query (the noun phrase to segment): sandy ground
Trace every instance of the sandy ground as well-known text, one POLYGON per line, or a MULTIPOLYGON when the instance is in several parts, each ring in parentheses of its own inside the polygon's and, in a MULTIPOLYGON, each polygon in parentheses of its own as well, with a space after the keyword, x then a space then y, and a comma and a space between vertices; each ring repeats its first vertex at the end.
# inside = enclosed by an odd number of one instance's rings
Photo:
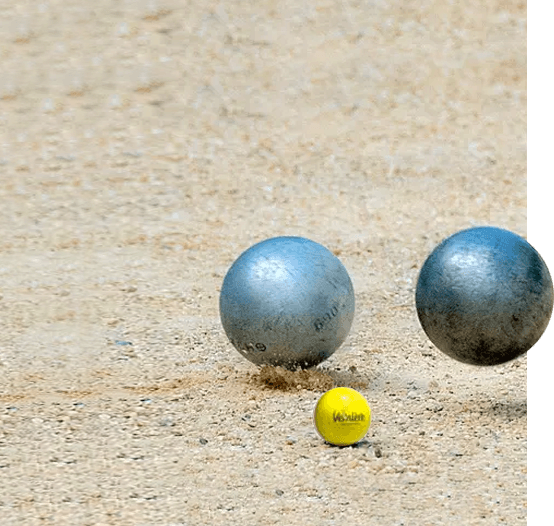
POLYGON ((0 10, 0 519, 2 526, 61 525, 182 526, 203 525, 523 525, 526 521, 526 357, 500 367, 482 369, 455 363, 431 345, 420 328, 414 308, 415 281, 424 258, 440 240, 462 228, 489 223, 526 235, 526 10, 520 1, 374 0, 295 1, 47 0, 40 2, 2 2, 0 10), (356 291, 357 313, 345 345, 315 371, 294 374, 256 368, 234 350, 223 333, 218 316, 218 295, 225 272, 241 252, 261 239, 286 234, 308 237, 334 250, 349 271, 356 291), (366 439, 355 447, 337 448, 323 443, 312 425, 312 410, 319 396, 332 385, 352 385, 363 393, 373 409, 373 422, 366 439))

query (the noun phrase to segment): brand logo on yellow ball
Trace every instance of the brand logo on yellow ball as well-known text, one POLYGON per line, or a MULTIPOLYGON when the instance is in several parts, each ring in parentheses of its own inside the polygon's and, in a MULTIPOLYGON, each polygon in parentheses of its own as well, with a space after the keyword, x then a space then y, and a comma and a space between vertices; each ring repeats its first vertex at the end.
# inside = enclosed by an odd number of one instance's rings
POLYGON ((366 420, 366 416, 362 413, 358 413, 354 412, 350 413, 342 412, 338 412, 334 411, 333 414, 333 421, 336 422, 346 423, 351 422, 362 422, 366 420))

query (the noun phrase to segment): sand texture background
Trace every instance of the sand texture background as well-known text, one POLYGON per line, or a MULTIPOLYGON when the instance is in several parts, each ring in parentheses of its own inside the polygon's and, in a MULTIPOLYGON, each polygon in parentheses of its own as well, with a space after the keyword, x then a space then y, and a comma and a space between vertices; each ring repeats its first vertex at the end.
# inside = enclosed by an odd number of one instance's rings
POLYGON ((526 521, 526 358, 486 370, 455 363, 432 346, 419 326, 413 302, 418 270, 432 248, 446 236, 472 225, 492 224, 526 235, 526 6, 520 1, 377 0, 257 1, 168 0, 0 2, 0 523, 4 526, 73 525, 87 526, 300 525, 304 526, 523 525, 526 521), (218 300, 223 276, 236 257, 255 242, 278 235, 301 235, 323 244, 337 254, 350 273, 356 293, 356 316, 349 338, 333 356, 314 371, 291 373, 256 368, 231 347, 219 323, 218 300), (352 385, 363 393, 373 409, 373 422, 366 439, 355 447, 337 448, 323 443, 312 425, 312 410, 319 396, 332 385, 352 385))

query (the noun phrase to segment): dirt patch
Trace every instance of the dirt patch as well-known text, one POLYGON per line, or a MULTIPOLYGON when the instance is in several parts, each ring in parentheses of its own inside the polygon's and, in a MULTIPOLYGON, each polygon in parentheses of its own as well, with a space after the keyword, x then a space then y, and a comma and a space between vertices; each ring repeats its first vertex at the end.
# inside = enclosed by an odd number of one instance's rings
POLYGON ((266 388, 289 392, 296 392, 304 390, 319 392, 324 392, 338 386, 350 387, 356 389, 367 388, 368 384, 364 381, 356 378, 353 374, 353 370, 349 373, 340 373, 339 371, 312 369, 298 369, 293 371, 277 366, 261 366, 258 372, 250 373, 249 379, 252 384, 262 386, 266 388))

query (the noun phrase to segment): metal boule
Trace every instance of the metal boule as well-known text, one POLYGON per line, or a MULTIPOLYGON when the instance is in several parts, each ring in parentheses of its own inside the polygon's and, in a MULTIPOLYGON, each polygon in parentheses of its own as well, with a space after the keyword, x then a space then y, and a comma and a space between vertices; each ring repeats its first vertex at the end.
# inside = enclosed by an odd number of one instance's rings
POLYGON ((523 238, 507 230, 488 226, 465 229, 443 240, 431 253, 421 268, 416 287, 416 307, 419 320, 424 331, 435 346, 449 356, 463 363, 486 366, 501 364, 523 355, 538 341, 548 325, 553 309, 553 283, 546 264, 536 250, 523 238))
POLYGON ((338 258, 322 245, 301 237, 275 237, 256 244, 241 254, 228 270, 222 285, 219 304, 221 321, 226 334, 237 351, 254 364, 282 366, 290 369, 305 368, 317 365, 332 355, 346 339, 353 321, 355 306, 354 290, 348 272, 338 258))

